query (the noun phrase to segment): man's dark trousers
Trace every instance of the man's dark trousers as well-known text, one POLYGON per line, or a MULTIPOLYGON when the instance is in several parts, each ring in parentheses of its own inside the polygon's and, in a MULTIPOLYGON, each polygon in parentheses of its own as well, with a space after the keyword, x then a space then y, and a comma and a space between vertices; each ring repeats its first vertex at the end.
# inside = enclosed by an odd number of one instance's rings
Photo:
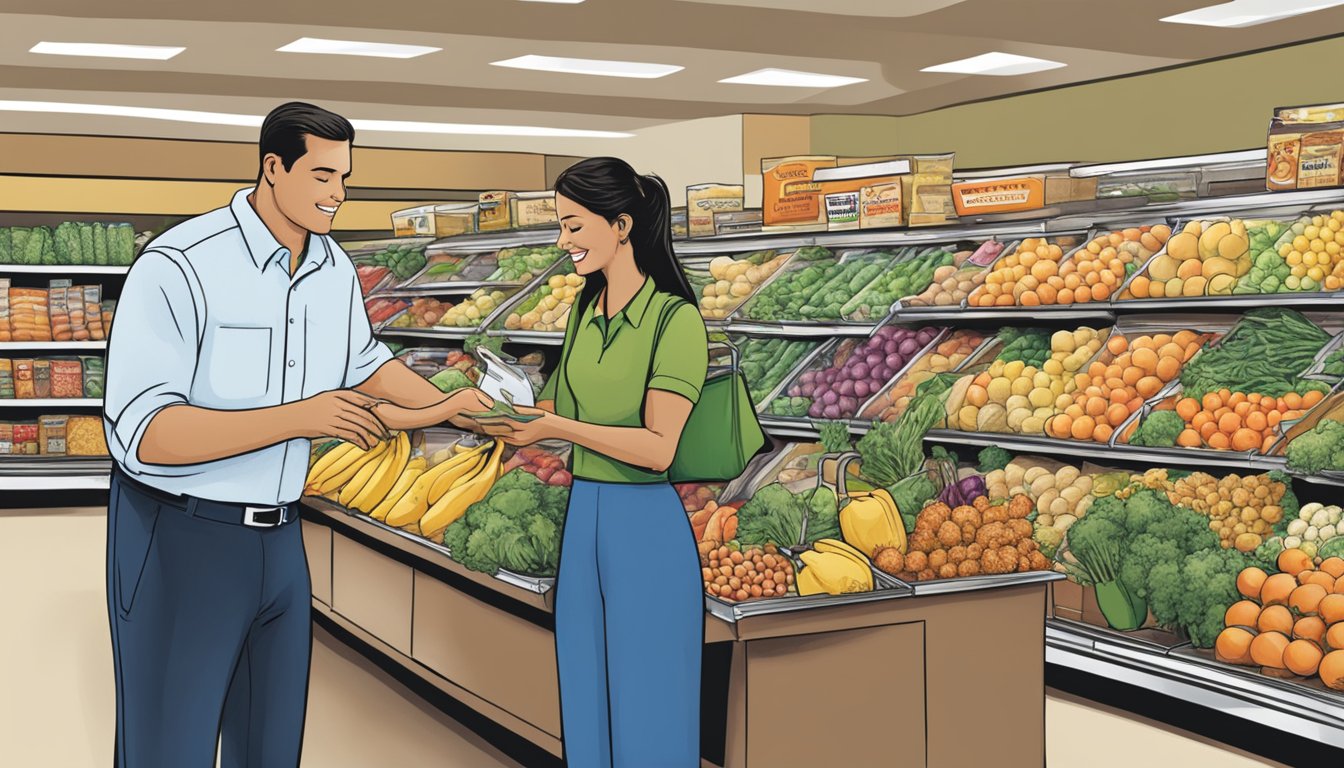
POLYGON ((113 471, 108 510, 108 598, 116 677, 116 768, 208 768, 213 766, 218 738, 223 768, 280 768, 299 765, 311 650, 311 588, 298 521, 266 529, 206 519, 187 510, 195 508, 127 479, 119 467, 113 471))

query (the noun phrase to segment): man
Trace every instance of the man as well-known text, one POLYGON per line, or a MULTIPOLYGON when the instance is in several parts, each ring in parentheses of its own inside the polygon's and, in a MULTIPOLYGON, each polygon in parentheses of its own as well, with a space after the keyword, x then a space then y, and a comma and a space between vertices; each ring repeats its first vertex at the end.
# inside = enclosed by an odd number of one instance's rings
POLYGON ((353 265, 328 233, 346 193, 354 131, 347 119, 310 105, 290 102, 271 112, 261 128, 259 182, 233 196, 231 204, 174 226, 149 245, 128 274, 108 348, 105 431, 114 462, 108 514, 108 599, 116 673, 117 707, 116 762, 123 768, 189 768, 211 766, 220 740, 224 767, 297 766, 301 747, 311 645, 310 584, 296 512, 308 465, 309 439, 335 437, 369 448, 394 429, 408 429, 448 421, 467 425, 459 413, 489 409, 490 400, 473 388, 447 396, 399 361, 372 334, 353 265))

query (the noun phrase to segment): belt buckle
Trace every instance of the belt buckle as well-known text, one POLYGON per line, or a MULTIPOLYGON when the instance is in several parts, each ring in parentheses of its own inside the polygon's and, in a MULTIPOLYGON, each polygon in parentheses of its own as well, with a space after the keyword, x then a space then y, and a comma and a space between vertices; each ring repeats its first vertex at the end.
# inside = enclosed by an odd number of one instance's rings
POLYGON ((247 506, 244 510, 243 524, 246 526, 264 528, 277 527, 285 522, 285 507, 281 506, 257 507, 247 506), (261 522, 257 520, 257 514, 277 513, 279 516, 277 521, 273 523, 267 522, 261 522))

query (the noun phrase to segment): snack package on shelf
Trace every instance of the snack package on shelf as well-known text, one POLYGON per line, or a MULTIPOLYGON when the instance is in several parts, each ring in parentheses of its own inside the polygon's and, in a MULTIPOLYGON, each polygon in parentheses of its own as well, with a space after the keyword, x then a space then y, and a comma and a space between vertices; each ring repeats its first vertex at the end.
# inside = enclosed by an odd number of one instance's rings
POLYGON ((9 302, 10 280, 9 278, 0 277, 0 342, 8 342, 13 341, 10 317, 10 307, 9 302))
POLYGON ((40 399, 47 399, 52 397, 51 361, 47 359, 34 359, 32 363, 32 374, 34 397, 40 399))
POLYGON ((79 358, 58 358, 50 361, 51 390, 51 398, 84 398, 84 379, 82 366, 79 358))
POLYGON ((13 360, 6 358, 0 358, 0 399, 15 399, 15 394, 13 360))
POLYGON ((87 328, 87 337, 83 339, 76 338, 76 340, 90 340, 99 341, 106 340, 108 328, 110 327, 111 308, 104 312, 100 285, 84 286, 82 296, 84 308, 84 321, 87 328))
POLYGON ((68 417, 63 415, 44 415, 39 418, 38 426, 39 434, 39 454, 47 456, 66 456, 67 444, 67 430, 68 417))
POLYGON ((97 416, 71 416, 67 418, 66 431, 66 455, 84 457, 107 457, 109 453, 104 431, 102 418, 97 416))
POLYGON ((12 341, 52 341, 51 326, 48 303, 48 292, 44 289, 16 288, 11 287, 8 291, 12 341))
POLYGON ((74 340, 72 324, 68 299, 68 292, 72 290, 72 281, 68 279, 54 279, 49 282, 48 297, 51 325, 52 340, 61 342, 74 340))
MULTIPOLYGON (((106 300, 101 302, 101 318, 102 332, 106 339, 106 335, 110 335, 112 323, 116 306, 116 300, 106 300)), ((100 340, 97 329, 91 329, 94 340, 100 340)))
POLYGON ((105 359, 101 357, 86 356, 80 358, 83 376, 83 396, 87 398, 100 399, 104 397, 105 389, 105 359))
POLYGON ((13 369, 14 395, 15 399, 36 399, 36 393, 34 381, 34 359, 19 358, 12 361, 13 369))

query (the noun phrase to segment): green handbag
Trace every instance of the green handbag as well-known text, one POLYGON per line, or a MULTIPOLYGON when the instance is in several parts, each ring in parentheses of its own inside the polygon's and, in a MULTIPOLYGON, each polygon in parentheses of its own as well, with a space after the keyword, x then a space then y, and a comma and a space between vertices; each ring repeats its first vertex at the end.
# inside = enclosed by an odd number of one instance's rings
MULTIPOLYGON (((713 339, 730 350, 730 365, 710 368, 700 394, 683 428, 673 461, 667 472, 669 481, 675 484, 695 482, 727 482, 738 477, 754 457, 771 449, 772 445, 759 424, 744 376, 739 367, 738 350, 721 334, 713 339)), ((558 368, 561 379, 557 394, 562 390, 572 405, 573 395, 564 366, 577 323, 569 323, 567 329, 564 349, 558 368)), ((655 331, 654 352, 671 311, 682 302, 674 300, 664 302, 655 331)), ((652 376, 653 357, 651 353, 646 381, 652 376)))

